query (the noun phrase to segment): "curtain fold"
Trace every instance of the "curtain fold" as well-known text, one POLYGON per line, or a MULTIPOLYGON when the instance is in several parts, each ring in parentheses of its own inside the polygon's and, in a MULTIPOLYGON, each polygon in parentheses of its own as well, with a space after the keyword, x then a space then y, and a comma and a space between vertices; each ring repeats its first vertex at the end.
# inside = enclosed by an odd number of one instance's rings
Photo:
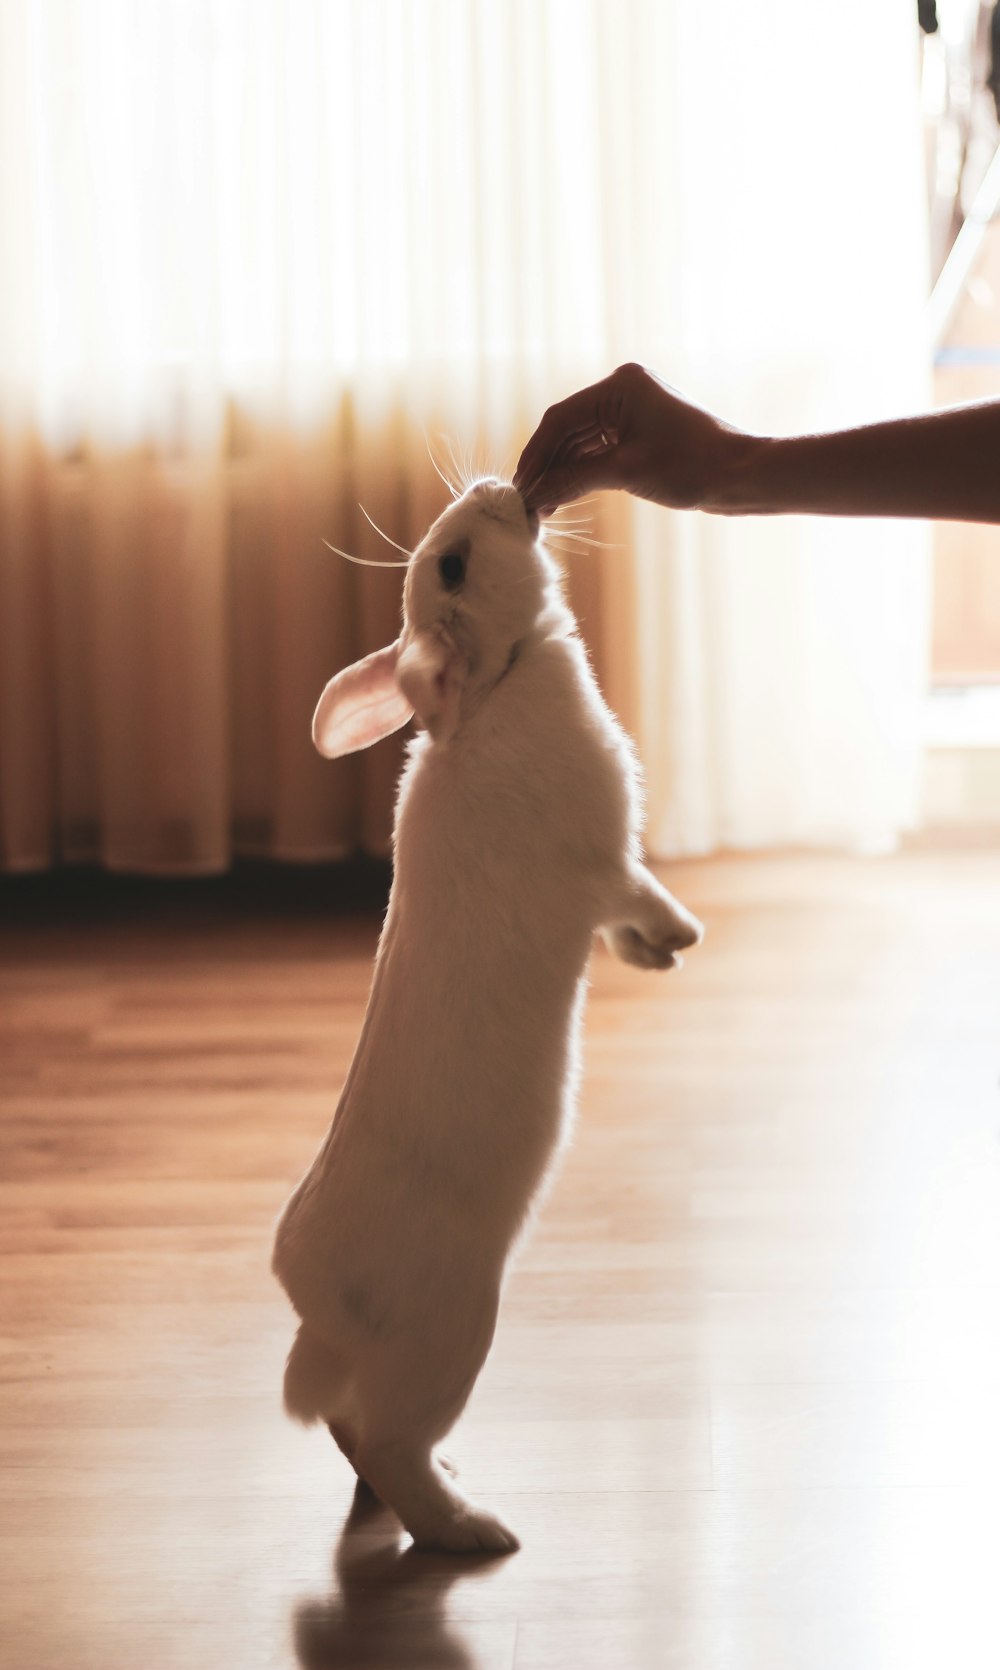
MULTIPOLYGON (((310 712, 327 677, 397 633, 400 571, 356 570, 328 552, 323 539, 367 557, 391 556, 359 512, 359 503, 402 545, 414 544, 447 499, 433 465, 508 472, 545 405, 626 358, 640 358, 725 416, 759 429, 805 429, 917 408, 927 396, 921 317, 926 269, 914 21, 909 0, 846 0, 837 12, 797 0, 707 6, 675 0, 0 0, 0 866, 12 871, 83 859, 143 871, 219 871, 239 852, 305 862, 387 847, 402 739, 333 765, 311 751, 310 712)), ((885 843, 914 816, 927 614, 925 535, 917 527, 683 517, 610 497, 588 507, 609 550, 567 558, 568 584, 607 694, 638 741, 649 780, 649 845, 657 855, 782 842, 885 843)))

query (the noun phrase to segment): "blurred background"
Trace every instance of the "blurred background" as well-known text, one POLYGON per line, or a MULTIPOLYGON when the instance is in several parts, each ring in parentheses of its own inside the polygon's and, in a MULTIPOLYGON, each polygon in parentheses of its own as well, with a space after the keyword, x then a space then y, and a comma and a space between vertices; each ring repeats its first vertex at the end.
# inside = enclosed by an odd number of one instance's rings
POLYGON ((682 971, 658 979, 594 948, 578 1121, 560 1176, 509 1278, 495 1346, 455 1439, 464 1481, 523 1535, 522 1554, 487 1566, 401 1550, 393 1516, 352 1502, 353 1475, 330 1441, 285 1420, 278 1392, 294 1319, 267 1267, 276 1214, 316 1152, 357 1045, 389 879, 388 846, 402 738, 330 765, 312 751, 309 719, 328 677, 397 633, 401 572, 352 567, 325 547, 395 559, 360 511, 409 548, 448 501, 437 469, 509 472, 547 405, 634 357, 724 418, 760 432, 818 430, 1000 393, 1000 7, 982 0, 49 0, 0 0, 0 1473, 0 1662, 33 1670, 448 1666, 452 1670, 941 1670, 997 1670, 1000 1473, 1000 1137, 997 979, 1000 909, 1000 528, 679 514, 603 494, 585 506, 596 546, 565 560, 567 584, 606 695, 638 742, 648 783, 648 852, 709 933, 682 971))
MULTIPOLYGON (((775 433, 864 421, 1000 390, 1000 265, 996 7, 973 0, 667 5, 658 0, 0 0, 0 866, 10 873, 80 862, 145 873, 218 873, 241 855, 299 862, 386 851, 400 742, 329 767, 312 754, 308 719, 325 679, 396 632, 400 575, 349 568, 321 543, 388 557, 358 506, 409 547, 446 502, 438 464, 508 473, 547 403, 635 357, 732 422, 775 433)), ((568 561, 569 588, 607 695, 639 742, 649 784, 649 848, 656 857, 802 843, 881 852, 919 822, 1000 823, 1000 574, 994 529, 795 519, 733 521, 666 512, 608 497, 588 505, 594 535, 614 548, 568 561)))

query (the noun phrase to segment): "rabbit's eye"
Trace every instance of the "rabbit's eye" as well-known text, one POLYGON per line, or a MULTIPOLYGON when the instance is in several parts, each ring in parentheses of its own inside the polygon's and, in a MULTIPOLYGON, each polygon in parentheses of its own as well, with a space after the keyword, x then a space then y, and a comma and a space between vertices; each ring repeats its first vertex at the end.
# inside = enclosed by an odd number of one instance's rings
POLYGON ((444 554, 439 560, 439 573, 444 586, 449 590, 456 590, 463 582, 465 577, 466 559, 462 554, 455 552, 444 554))

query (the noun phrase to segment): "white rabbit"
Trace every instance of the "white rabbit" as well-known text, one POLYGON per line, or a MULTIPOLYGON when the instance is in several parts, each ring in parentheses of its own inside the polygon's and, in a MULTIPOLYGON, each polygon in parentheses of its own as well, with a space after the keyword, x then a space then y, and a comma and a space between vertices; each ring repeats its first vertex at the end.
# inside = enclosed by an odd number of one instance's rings
POLYGON ((534 516, 511 486, 486 479, 443 512, 407 564, 403 632, 395 643, 338 674, 322 693, 312 726, 315 745, 328 758, 370 745, 417 715, 425 731, 411 744, 396 807, 394 879, 364 1024, 333 1125, 277 1225, 273 1268, 302 1320, 285 1375, 285 1409, 304 1422, 323 1419, 360 1477, 393 1509, 418 1545, 453 1550, 511 1550, 518 1540, 500 1519, 468 1502, 433 1452, 465 1405, 492 1341, 505 1265, 572 1118, 586 962, 597 927, 620 957, 646 968, 669 968, 702 927, 639 862, 640 786, 633 748, 600 695, 534 516))

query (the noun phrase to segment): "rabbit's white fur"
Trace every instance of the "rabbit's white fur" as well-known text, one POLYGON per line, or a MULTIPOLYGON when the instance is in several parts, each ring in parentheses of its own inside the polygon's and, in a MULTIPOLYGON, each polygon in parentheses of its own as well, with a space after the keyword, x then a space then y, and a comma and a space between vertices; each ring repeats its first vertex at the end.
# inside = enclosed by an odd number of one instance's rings
POLYGON ((397 644, 333 679, 317 709, 313 737, 328 755, 365 745, 406 721, 412 704, 427 729, 411 745, 396 808, 394 880, 363 1029, 331 1129, 313 1165, 287 1204, 277 1230, 273 1266, 302 1321, 285 1371, 285 1408, 302 1421, 324 1419, 358 1473, 397 1514, 418 1544, 457 1550, 516 1548, 516 1537, 495 1515, 472 1507, 432 1452, 461 1413, 491 1344, 506 1261, 566 1134, 573 1107, 586 962, 597 927, 620 956, 645 968, 667 968, 700 936, 700 925, 639 862, 640 787, 633 749, 597 688, 542 538, 513 487, 481 481, 444 512, 412 557, 406 579, 403 632, 397 644), (457 557, 463 578, 449 587, 441 577, 442 555, 457 557))

